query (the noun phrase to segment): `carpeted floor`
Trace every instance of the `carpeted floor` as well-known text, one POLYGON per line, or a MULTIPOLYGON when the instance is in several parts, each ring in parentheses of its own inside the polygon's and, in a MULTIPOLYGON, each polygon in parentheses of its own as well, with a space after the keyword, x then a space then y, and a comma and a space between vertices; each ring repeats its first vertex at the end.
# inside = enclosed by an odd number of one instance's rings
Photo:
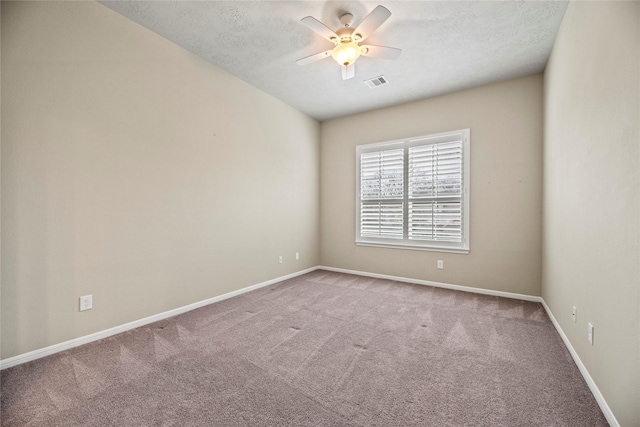
POLYGON ((1 422, 3 426, 41 425, 148 426, 493 426, 607 426, 606 420, 541 304, 317 270, 311 273, 84 346, 1 371, 1 422))

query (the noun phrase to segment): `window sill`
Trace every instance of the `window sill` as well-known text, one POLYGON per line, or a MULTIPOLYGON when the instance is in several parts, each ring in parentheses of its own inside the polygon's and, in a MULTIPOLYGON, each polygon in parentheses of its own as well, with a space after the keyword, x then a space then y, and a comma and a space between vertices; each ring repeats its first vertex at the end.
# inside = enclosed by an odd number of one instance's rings
POLYGON ((364 242, 355 242, 357 246, 362 246, 377 247, 395 249, 403 249, 424 251, 452 253, 467 254, 471 251, 467 248, 432 247, 424 246, 419 246, 405 245, 399 244, 395 245, 386 243, 364 242))

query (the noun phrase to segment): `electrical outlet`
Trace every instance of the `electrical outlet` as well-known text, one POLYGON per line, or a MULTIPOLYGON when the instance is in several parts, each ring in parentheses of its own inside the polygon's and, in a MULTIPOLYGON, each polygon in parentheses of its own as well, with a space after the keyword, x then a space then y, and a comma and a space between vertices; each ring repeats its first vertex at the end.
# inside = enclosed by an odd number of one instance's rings
POLYGON ((295 257, 296 260, 299 260, 300 259, 299 252, 296 252, 295 257))
POLYGON ((572 316, 574 324, 575 323, 577 322, 577 310, 576 306, 573 306, 572 316))
POLYGON ((444 261, 442 260, 437 260, 437 268, 440 269, 444 269, 444 261))
POLYGON ((592 345, 593 345, 594 333, 594 326, 590 323, 588 323, 588 342, 592 345))
POLYGON ((279 256, 279 263, 282 264, 283 262, 283 256, 279 256))
POLYGON ((79 306, 80 311, 83 311, 92 309, 92 295, 85 295, 87 296, 82 296, 79 298, 80 302, 80 308, 79 306))

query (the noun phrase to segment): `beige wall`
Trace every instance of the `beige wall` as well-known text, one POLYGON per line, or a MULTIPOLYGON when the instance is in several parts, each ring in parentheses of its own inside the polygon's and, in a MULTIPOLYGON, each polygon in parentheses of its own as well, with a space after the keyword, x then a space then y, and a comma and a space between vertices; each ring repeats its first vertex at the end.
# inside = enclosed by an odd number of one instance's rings
POLYGON ((317 265, 319 233, 319 123, 95 2, 2 2, 2 359, 128 322, 317 265), (79 313, 78 296, 92 293, 94 310, 79 313), (293 260, 296 250, 302 255, 299 261, 293 260), (284 255, 284 264, 278 264, 278 255, 284 255))
POLYGON ((542 295, 622 426, 637 426, 640 419, 640 135, 640 2, 571 2, 568 8, 544 76, 545 113, 544 141, 544 230, 542 295), (595 326, 593 347, 587 342, 587 321, 595 326), (571 314, 574 304, 578 309, 577 323, 572 323, 571 314))
POLYGON ((531 295, 540 295, 541 248, 542 126, 542 75, 536 75, 329 121, 321 123, 321 265, 531 295), (470 254, 462 254, 355 246, 355 147, 359 145, 460 129, 471 129, 470 254), (438 258, 444 260, 444 270, 435 269, 438 258))
POLYGON ((322 123, 322 125, 95 2, 1 2, 1 101, 2 353, 3 359, 224 293, 319 264, 544 297, 622 425, 632 425, 640 416, 636 405, 640 398, 640 154, 639 3, 571 3, 544 77, 544 169, 542 75, 527 77, 322 123), (355 246, 355 145, 464 128, 471 128, 471 251, 469 255, 355 246), (94 310, 78 313, 78 295, 94 294, 94 310), (586 322, 596 325, 595 346, 586 343, 586 322), (578 306, 578 323, 570 322, 572 305, 578 306), (437 258, 445 260, 445 270, 435 269, 437 258))

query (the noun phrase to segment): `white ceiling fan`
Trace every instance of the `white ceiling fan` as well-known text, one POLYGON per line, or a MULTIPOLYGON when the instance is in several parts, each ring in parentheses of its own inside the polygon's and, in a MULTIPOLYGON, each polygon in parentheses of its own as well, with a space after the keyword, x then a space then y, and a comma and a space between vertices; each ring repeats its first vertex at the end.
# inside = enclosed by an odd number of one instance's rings
POLYGON ((343 26, 335 32, 316 19, 310 16, 303 18, 301 22, 321 36, 335 44, 333 49, 322 52, 297 60, 297 65, 305 65, 332 56, 341 67, 343 80, 352 78, 355 74, 355 62, 360 55, 385 59, 396 59, 401 55, 402 49, 372 45, 359 45, 389 18, 391 12, 380 4, 368 15, 362 21, 354 30, 352 26, 354 17, 351 13, 345 13, 340 16, 340 21, 343 26))

